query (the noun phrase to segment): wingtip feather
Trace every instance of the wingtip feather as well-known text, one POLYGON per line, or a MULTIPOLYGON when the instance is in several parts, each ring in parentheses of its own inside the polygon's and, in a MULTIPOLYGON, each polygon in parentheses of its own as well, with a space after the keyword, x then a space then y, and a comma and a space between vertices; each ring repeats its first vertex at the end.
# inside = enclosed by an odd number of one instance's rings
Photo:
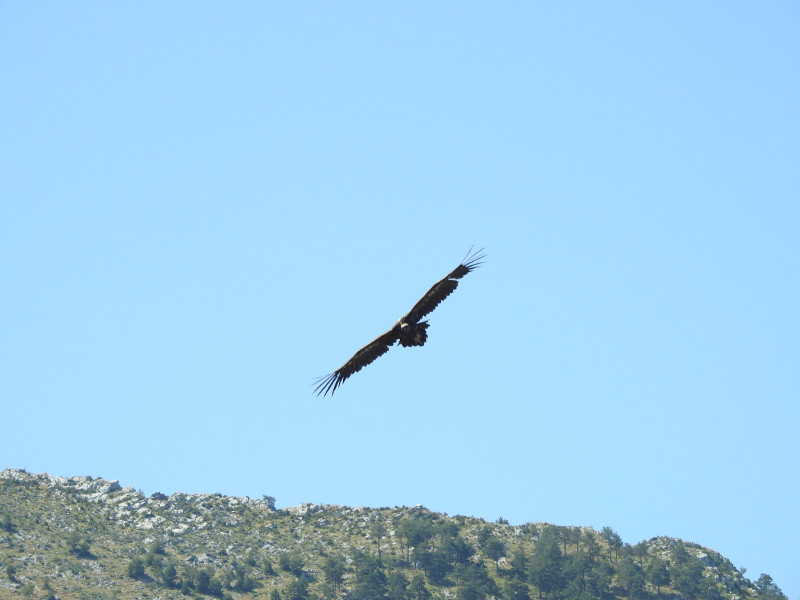
POLYGON ((330 392, 332 397, 337 388, 341 383, 336 372, 323 376, 319 378, 313 383, 317 384, 313 392, 318 396, 322 395, 324 398, 330 392))
POLYGON ((484 264, 485 252, 484 254, 485 247, 482 248, 473 252, 473 244, 461 264, 468 269, 469 272, 484 264))

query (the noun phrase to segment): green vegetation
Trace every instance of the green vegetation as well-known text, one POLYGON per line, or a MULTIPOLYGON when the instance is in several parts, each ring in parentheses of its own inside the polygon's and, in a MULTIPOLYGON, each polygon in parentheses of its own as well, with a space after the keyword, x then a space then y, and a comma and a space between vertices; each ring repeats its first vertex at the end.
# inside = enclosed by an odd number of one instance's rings
POLYGON ((338 598, 372 600, 496 599, 519 600, 787 600, 768 574, 752 583, 722 555, 697 545, 662 536, 630 546, 611 528, 566 527, 540 523, 512 526, 504 518, 492 523, 480 519, 433 513, 420 506, 373 509, 309 505, 282 510, 275 509, 275 498, 266 495, 260 500, 205 494, 145 495, 112 482, 84 477, 67 479, 7 470, 0 473, 0 598, 67 598, 101 600, 124 598, 311 600, 338 598))

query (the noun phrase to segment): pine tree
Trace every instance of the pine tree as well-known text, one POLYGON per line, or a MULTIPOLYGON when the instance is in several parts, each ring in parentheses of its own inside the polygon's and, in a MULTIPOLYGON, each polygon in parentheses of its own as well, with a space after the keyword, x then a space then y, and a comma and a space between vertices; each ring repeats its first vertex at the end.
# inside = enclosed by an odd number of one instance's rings
POLYGON ((344 557, 340 555, 328 556, 322 568, 326 583, 330 586, 332 596, 335 597, 337 592, 341 586, 346 569, 346 565, 344 557))
POLYGON ((651 561, 646 571, 646 577, 648 582, 652 585, 656 586, 657 594, 660 595, 660 588, 669 584, 670 582, 670 575, 666 561, 656 556, 651 561))
POLYGON ((639 565, 637 565, 631 556, 626 556, 620 561, 617 573, 618 583, 623 586, 626 591, 628 598, 631 599, 639 593, 643 589, 645 581, 645 576, 643 571, 639 565))
POLYGON ((562 586, 562 570, 563 562, 559 543, 551 528, 547 528, 542 533, 534 548, 530 564, 530 571, 531 579, 542 595, 547 596, 560 590, 562 586))
POLYGON ((409 596, 408 588, 410 584, 404 574, 400 571, 392 571, 388 577, 388 591, 387 596, 389 600, 407 600, 409 596))
POLYGON ((787 600, 787 598, 782 591, 768 574, 761 574, 757 581, 754 584, 759 593, 759 600, 787 600))
POLYGON ((425 585, 424 578, 420 575, 415 575, 412 579, 408 590, 409 598, 412 600, 428 600, 431 598, 431 594, 425 585))
POLYGON ((379 600, 387 596, 388 590, 387 579, 376 560, 374 560, 361 567, 358 571, 354 588, 352 594, 354 598, 366 600, 379 600))

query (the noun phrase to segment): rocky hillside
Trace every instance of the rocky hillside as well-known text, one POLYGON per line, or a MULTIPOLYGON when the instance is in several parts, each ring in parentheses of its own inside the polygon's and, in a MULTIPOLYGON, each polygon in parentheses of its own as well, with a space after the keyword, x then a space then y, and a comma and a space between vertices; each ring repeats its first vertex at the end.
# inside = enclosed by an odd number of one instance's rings
POLYGON ((307 504, 279 511, 270 496, 259 500, 210 494, 145 495, 118 482, 89 477, 65 478, 10 469, 0 472, 0 598, 110 599, 115 598, 267 598, 271 600, 296 600, 333 597, 404 600, 432 598, 524 600, 530 598, 587 600, 685 598, 785 600, 766 574, 752 583, 723 556, 699 545, 662 537, 629 546, 613 531, 532 523, 517 526, 431 512, 422 507, 366 508, 307 504))

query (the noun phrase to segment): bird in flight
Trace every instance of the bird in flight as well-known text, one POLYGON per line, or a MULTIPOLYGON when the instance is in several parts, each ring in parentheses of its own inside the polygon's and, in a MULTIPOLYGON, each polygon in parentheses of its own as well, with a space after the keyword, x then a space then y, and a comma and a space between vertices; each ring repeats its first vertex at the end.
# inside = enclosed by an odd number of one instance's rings
POLYGON ((399 319, 392 328, 356 352, 347 362, 334 372, 316 380, 315 394, 325 396, 329 392, 333 395, 338 387, 349 377, 385 354, 398 340, 403 347, 423 346, 427 339, 428 320, 420 320, 430 313, 457 288, 460 279, 481 265, 484 257, 483 249, 472 253, 472 247, 462 262, 451 272, 433 285, 408 313, 399 319))

